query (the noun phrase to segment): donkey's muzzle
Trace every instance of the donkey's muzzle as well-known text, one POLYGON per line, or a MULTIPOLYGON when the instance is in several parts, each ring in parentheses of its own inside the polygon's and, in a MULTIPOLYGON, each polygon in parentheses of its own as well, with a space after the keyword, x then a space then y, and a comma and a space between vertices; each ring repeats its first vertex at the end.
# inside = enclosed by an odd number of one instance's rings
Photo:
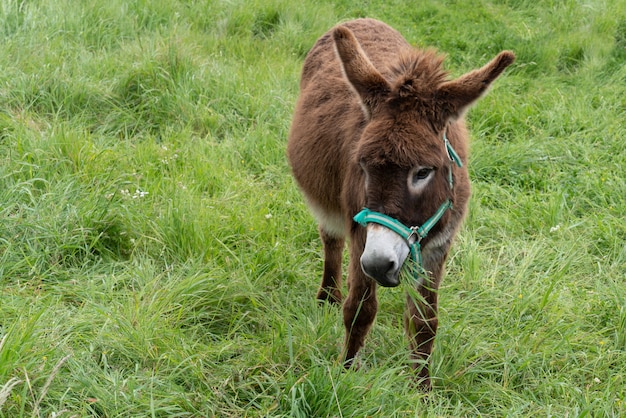
POLYGON ((383 287, 394 287, 400 285, 399 275, 403 264, 409 252, 409 248, 405 240, 396 233, 385 227, 380 225, 371 223, 367 227, 367 235, 365 247, 360 259, 361 268, 365 275, 374 280, 383 287))
POLYGON ((361 267, 364 273, 370 278, 375 280, 380 285, 386 287, 394 287, 399 285, 399 270, 397 260, 379 259, 373 259, 361 257, 361 267))

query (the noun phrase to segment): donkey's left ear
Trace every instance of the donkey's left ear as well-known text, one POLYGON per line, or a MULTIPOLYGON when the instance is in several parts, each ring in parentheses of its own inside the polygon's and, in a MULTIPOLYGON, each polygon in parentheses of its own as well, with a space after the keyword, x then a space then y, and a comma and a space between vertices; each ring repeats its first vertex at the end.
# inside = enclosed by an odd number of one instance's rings
POLYGON ((509 51, 503 51, 482 68, 472 71, 454 80, 443 83, 438 89, 436 97, 442 110, 446 121, 450 119, 457 119, 462 116, 465 111, 486 92, 493 81, 500 76, 504 69, 514 62, 515 56, 513 52, 509 51))
POLYGON ((386 80, 373 65, 361 47, 358 41, 352 32, 346 26, 339 26, 334 29, 333 34, 337 54, 345 76, 359 96, 363 108, 368 118, 375 112, 378 106, 388 94, 391 88, 389 84, 386 80))

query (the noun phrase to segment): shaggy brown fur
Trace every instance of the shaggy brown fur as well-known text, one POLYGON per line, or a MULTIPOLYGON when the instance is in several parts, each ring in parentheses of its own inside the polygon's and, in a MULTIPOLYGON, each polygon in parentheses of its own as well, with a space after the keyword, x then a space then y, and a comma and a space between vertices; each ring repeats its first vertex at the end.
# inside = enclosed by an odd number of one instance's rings
POLYGON ((454 204, 422 242, 424 265, 430 276, 416 287, 423 298, 420 302, 408 297, 405 323, 419 380, 427 389, 430 385, 427 364, 437 327, 437 292, 452 239, 465 214, 470 193, 467 169, 468 137, 463 119, 464 112, 514 60, 514 55, 507 51, 501 53, 485 66, 454 80, 449 80, 442 66, 443 58, 433 51, 413 49, 398 32, 381 22, 371 19, 360 19, 338 25, 320 38, 308 54, 302 72, 301 93, 296 106, 287 151, 293 174, 318 222, 325 253, 324 271, 318 299, 341 303, 341 261, 345 235, 350 238, 350 257, 348 277, 348 295, 343 306, 346 335, 344 355, 347 368, 363 344, 377 311, 376 282, 365 275, 359 261, 366 242, 366 229, 356 224, 351 218, 364 207, 389 215, 410 226, 423 224, 447 198, 454 204), (414 167, 432 167, 436 172, 427 187, 417 196, 408 189, 407 177, 414 167), (463 169, 451 165, 442 139, 444 131, 464 164, 463 169), (448 185, 448 172, 453 169, 454 189, 448 185))

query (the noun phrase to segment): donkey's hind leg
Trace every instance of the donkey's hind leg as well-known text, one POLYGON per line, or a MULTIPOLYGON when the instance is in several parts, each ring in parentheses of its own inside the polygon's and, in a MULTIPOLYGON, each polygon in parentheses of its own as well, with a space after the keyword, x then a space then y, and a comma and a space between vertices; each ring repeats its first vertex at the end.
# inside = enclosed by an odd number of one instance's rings
POLYGON ((342 300, 341 287, 342 263, 342 255, 344 247, 344 238, 334 236, 323 230, 320 226, 319 231, 323 243, 324 253, 324 268, 322 280, 320 288, 317 294, 317 299, 321 301, 327 301, 334 304, 340 304, 342 300))

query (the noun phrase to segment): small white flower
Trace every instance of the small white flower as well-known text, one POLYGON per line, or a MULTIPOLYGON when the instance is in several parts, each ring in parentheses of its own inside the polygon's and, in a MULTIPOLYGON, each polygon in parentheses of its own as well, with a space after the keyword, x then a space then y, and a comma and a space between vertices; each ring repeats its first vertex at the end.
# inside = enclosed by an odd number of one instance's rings
POLYGON ((133 199, 142 198, 149 194, 149 192, 141 191, 140 189, 136 189, 136 190, 132 197, 133 199))
POLYGON ((550 232, 553 233, 557 231, 562 227, 560 226, 562 225, 558 224, 557 225, 550 228, 550 232))
POLYGON ((594 382, 598 384, 602 382, 601 381, 599 378, 595 377, 594 380, 594 382))
POLYGON ((272 218, 272 214, 270 213, 266 214, 265 217, 266 219, 270 219, 272 218))

